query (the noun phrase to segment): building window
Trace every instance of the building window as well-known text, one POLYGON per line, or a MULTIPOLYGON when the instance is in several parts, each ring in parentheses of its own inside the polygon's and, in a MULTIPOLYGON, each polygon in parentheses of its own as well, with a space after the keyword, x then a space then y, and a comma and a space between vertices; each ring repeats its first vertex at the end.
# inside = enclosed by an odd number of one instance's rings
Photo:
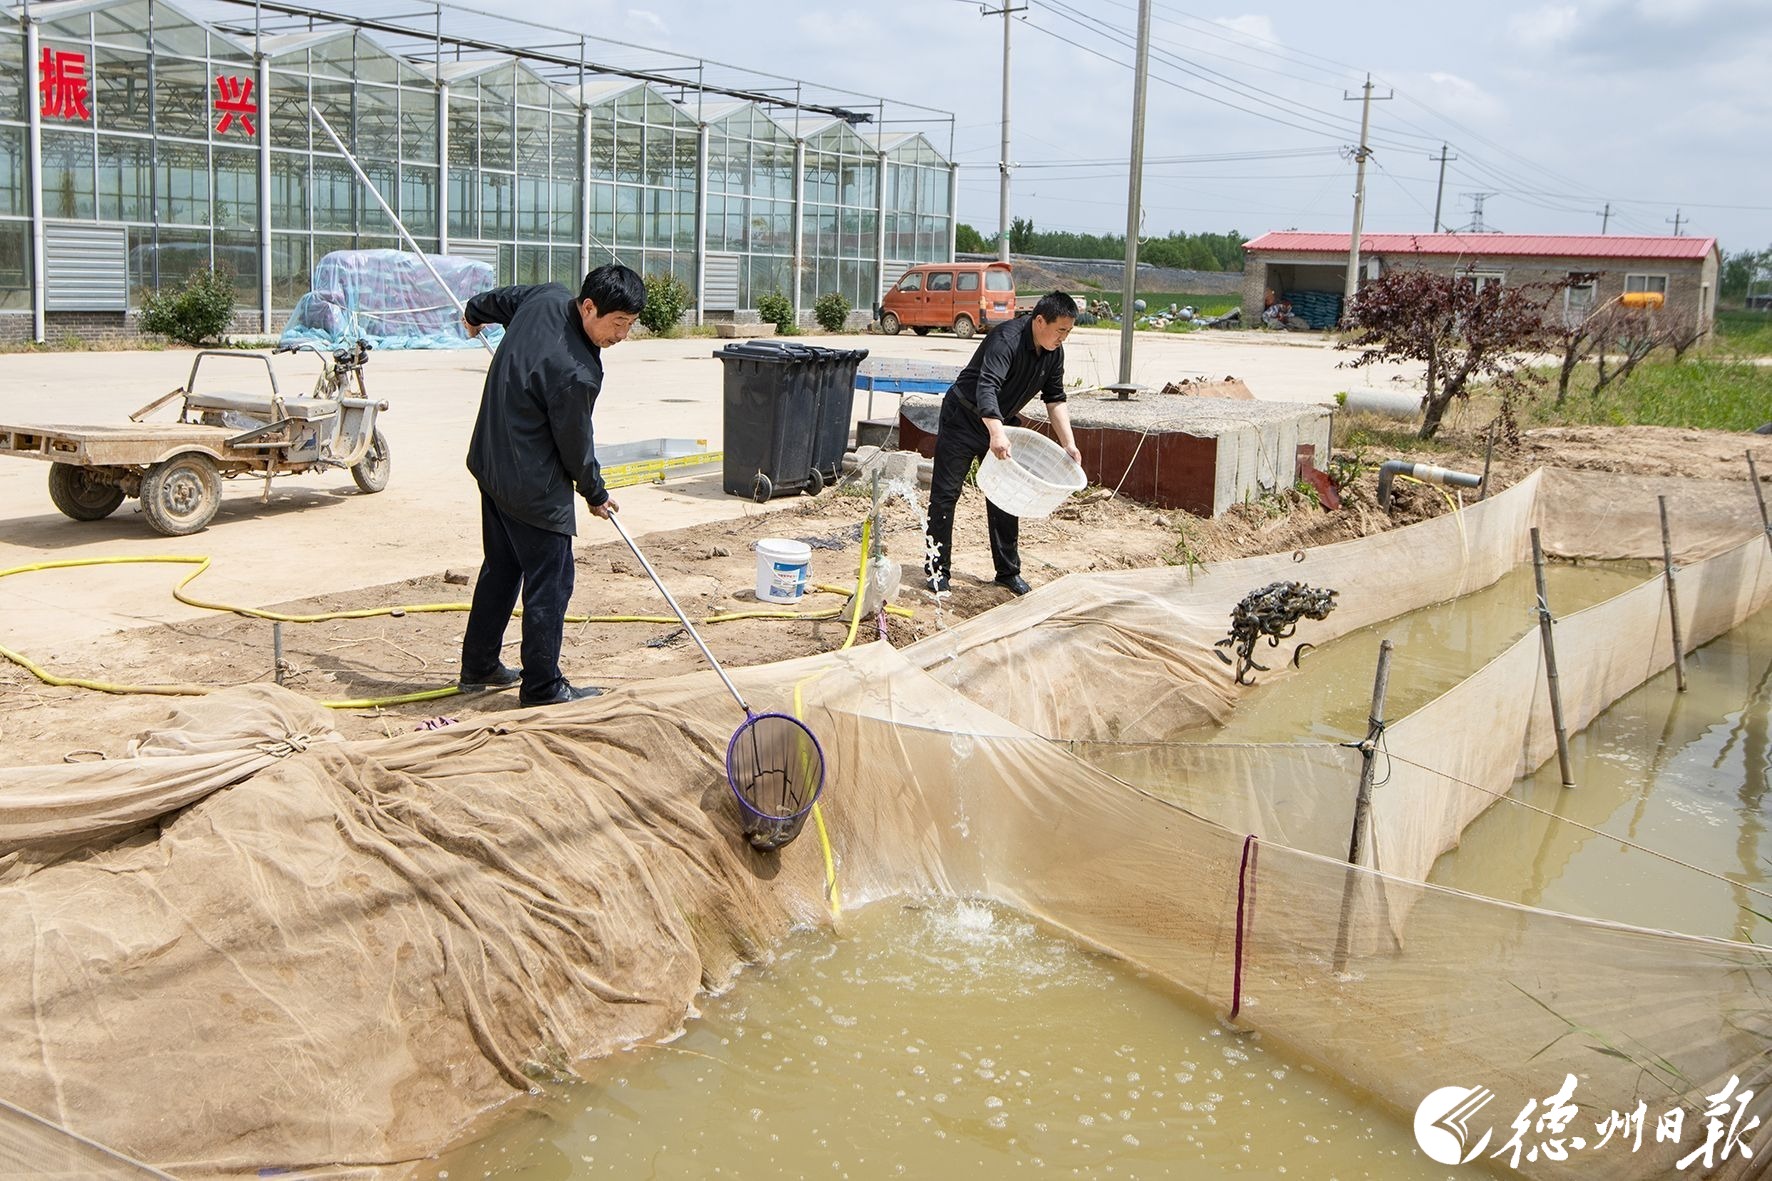
POLYGON ((1625 280, 1625 293, 1648 292, 1666 295, 1668 288, 1668 276, 1664 274, 1627 274, 1625 280))
MULTIPOLYGON (((1564 313, 1565 323, 1571 326, 1579 324, 1586 319, 1592 311, 1595 301, 1596 285, 1591 279, 1584 282, 1572 282, 1565 290, 1565 304, 1564 313)), ((1572 280, 1577 277, 1574 273, 1568 277, 1572 280)))
POLYGON ((1464 277, 1469 279, 1475 291, 1479 293, 1492 284, 1497 287, 1504 285, 1504 274, 1500 272, 1469 272, 1464 277))

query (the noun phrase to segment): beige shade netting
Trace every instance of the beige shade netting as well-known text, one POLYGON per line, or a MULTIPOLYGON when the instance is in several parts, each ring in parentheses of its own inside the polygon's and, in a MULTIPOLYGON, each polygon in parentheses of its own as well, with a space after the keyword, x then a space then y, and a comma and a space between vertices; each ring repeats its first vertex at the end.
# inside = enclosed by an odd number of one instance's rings
MULTIPOLYGON (((1313 643, 1487 585, 1519 563, 1538 519, 1552 553, 1658 553, 1655 494, 1672 491, 1687 642, 1719 635, 1772 597, 1772 570, 1747 489, 1546 473, 1457 515, 1320 550, 1184 570, 1073 576, 900 652, 882 644, 734 674, 754 707, 802 711, 828 755, 824 814, 844 906, 915 891, 995 898, 1146 969, 1406 1112, 1436 1086, 1483 1083, 1514 1109, 1576 1073, 1583 1113, 1685 1103, 1693 1125, 1704 1096, 1734 1073, 1764 1093, 1772 964, 1758 947, 1595 921, 1470 896, 1420 880, 1473 815, 1551 753, 1535 631, 1435 702, 1389 727, 1393 774, 1373 798, 1373 869, 1343 865, 1359 755, 1339 746, 1185 746, 1173 736, 1233 709, 1238 691, 1212 649, 1239 597, 1279 577, 1337 587, 1341 606, 1306 636, 1313 643)), ((115 765, 0 772, 0 1096, 54 1123, 176 1174, 249 1174, 264 1168, 401 1165, 434 1153, 484 1108, 593 1056, 676 1029, 700 989, 723 983, 797 924, 830 924, 824 858, 814 829, 777 855, 745 845, 721 760, 740 715, 710 672, 642 686, 575 705, 375 742, 338 742, 322 710, 269 686, 221 693, 186 706, 115 765)), ((1669 661, 1663 590, 1654 582, 1556 624, 1563 693, 1576 728, 1669 661)), ((1664 1175, 1669 1159, 1647 1152, 1607 1157, 1609 1176, 1664 1175)), ((1524 1166, 1529 1176, 1576 1176, 1592 1161, 1524 1166)))

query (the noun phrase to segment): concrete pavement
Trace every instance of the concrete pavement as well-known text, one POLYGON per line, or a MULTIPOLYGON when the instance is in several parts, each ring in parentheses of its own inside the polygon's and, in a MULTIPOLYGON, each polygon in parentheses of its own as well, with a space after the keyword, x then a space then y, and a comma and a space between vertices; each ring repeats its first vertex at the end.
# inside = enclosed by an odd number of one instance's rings
MULTIPOLYGON (((0 458, 0 569, 48 560, 123 555, 209 555, 215 566, 191 590, 201 597, 247 606, 267 605, 479 565, 477 489, 462 464, 488 361, 483 352, 377 352, 366 371, 370 393, 392 404, 382 422, 394 463, 387 491, 361 495, 346 472, 279 478, 262 504, 263 481, 242 478, 226 483, 221 511, 205 532, 169 539, 149 531, 134 500, 100 523, 65 519, 48 501, 46 462, 0 458)), ((204 616, 168 594, 187 567, 113 566, 17 575, 0 582, 0 642, 29 650, 125 628, 204 616)), ((712 355, 720 341, 695 339, 630 341, 606 352, 606 385, 596 413, 597 439, 605 444, 664 437, 704 438, 717 450, 722 436, 722 363, 712 355)), ((122 423, 130 412, 185 382, 193 353, 183 351, 0 355, 0 422, 122 423)), ((1337 370, 1338 355, 1317 339, 1206 332, 1188 335, 1140 334, 1135 345, 1134 381, 1155 387, 1182 377, 1239 377, 1263 400, 1321 401, 1348 387, 1404 388, 1388 380, 1393 371, 1337 370)), ((766 508, 721 492, 718 474, 617 491, 629 530, 637 535, 777 509, 795 500, 781 497, 766 508)), ((868 348, 872 355, 963 365, 977 341, 899 335, 807 338, 820 346, 868 348)), ((1078 329, 1067 348, 1067 376, 1096 386, 1117 380, 1119 335, 1106 330, 1078 329)), ((311 355, 272 358, 286 395, 310 386, 319 366, 311 355)), ((580 542, 613 540, 613 531, 580 508, 580 542)), ((265 378, 241 361, 227 388, 259 389, 265 378)), ((875 395, 876 416, 895 413, 895 396, 875 395)), ((857 397, 855 418, 866 414, 865 397, 857 397)), ((177 404, 155 414, 170 421, 177 404)))

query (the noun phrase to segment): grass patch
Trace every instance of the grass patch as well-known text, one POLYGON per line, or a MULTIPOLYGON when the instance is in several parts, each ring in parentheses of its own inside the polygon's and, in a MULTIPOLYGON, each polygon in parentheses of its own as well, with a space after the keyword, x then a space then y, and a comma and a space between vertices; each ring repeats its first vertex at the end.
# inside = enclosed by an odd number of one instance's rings
POLYGON ((1611 386, 1596 397, 1592 393, 1593 369, 1584 365, 1572 378, 1569 396, 1562 407, 1554 405, 1554 389, 1541 394, 1526 411, 1533 423, 1565 425, 1651 425, 1749 432, 1772 418, 1772 367, 1718 357, 1689 358, 1682 362, 1646 360, 1624 383, 1611 386))
MULTIPOLYGON (((1145 301, 1149 312, 1164 310, 1172 303, 1179 307, 1192 306, 1200 316, 1209 317, 1220 315, 1234 307, 1241 307, 1240 294, 1207 295, 1195 293, 1155 292, 1141 292, 1136 297, 1145 301)), ((1104 299, 1118 315, 1123 297, 1121 291, 1090 291, 1091 300, 1104 299)), ((1018 302, 1027 301, 1030 305, 1046 292, 1018 292, 1018 302)))
POLYGON ((1755 310, 1731 309, 1719 309, 1716 317, 1715 338, 1710 347, 1711 352, 1736 356, 1772 356, 1772 312, 1755 310))
POLYGON ((1455 450, 1457 445, 1441 436, 1426 440, 1420 439, 1417 434, 1418 427, 1391 417, 1361 411, 1352 413, 1339 412, 1333 417, 1331 446, 1334 451, 1352 452, 1365 463, 1364 453, 1371 452, 1380 455, 1380 459, 1371 461, 1372 466, 1397 453, 1440 452, 1455 450))

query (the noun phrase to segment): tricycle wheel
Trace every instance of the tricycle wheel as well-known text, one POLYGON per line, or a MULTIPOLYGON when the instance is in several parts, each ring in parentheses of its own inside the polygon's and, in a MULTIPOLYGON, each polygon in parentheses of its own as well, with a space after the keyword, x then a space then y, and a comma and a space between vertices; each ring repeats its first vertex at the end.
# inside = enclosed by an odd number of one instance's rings
POLYGON ((161 534, 172 536, 186 535, 202 530, 216 514, 221 500, 221 479, 215 464, 208 456, 194 451, 175 456, 150 468, 142 482, 141 497, 143 510, 151 527, 161 534))
POLYGON ((385 437, 378 427, 373 433, 371 447, 362 460, 350 468, 351 474, 361 492, 373 494, 384 490, 387 485, 391 469, 391 456, 385 437))
POLYGON ((125 495, 118 483, 105 481, 94 468, 57 462, 51 465, 48 481, 51 500, 59 511, 73 520, 94 521, 106 518, 123 502, 125 495))

